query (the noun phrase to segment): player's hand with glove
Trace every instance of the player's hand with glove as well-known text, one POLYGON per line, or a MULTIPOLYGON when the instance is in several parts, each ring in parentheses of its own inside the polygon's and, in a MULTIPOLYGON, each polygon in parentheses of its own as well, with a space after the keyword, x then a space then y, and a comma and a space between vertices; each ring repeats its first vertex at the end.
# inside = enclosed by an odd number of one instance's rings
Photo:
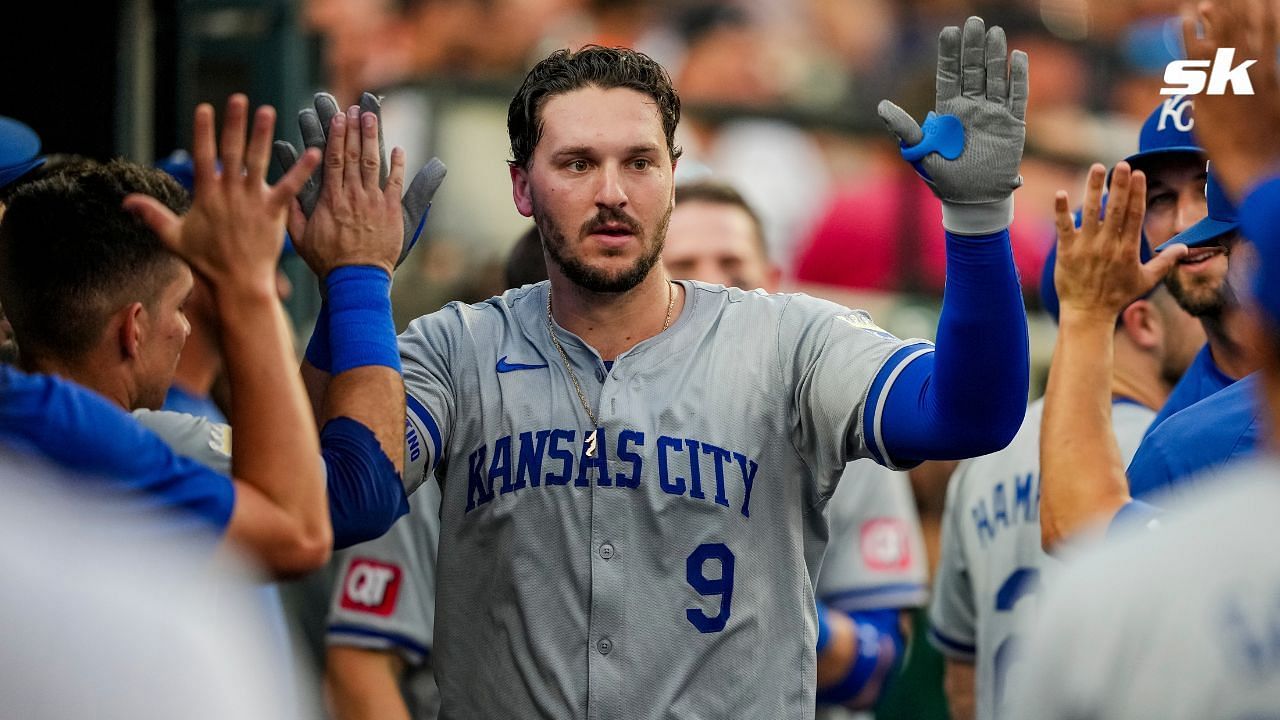
POLYGON ((404 152, 397 147, 392 151, 389 170, 382 162, 377 114, 353 106, 345 113, 337 113, 329 118, 328 141, 325 145, 319 196, 308 219, 299 203, 293 203, 290 220, 298 253, 322 281, 338 266, 371 266, 392 274, 403 250, 401 194, 404 182, 404 152))
MULTIPOLYGON (((415 174, 400 204, 403 235, 401 250, 395 264, 396 268, 402 263, 421 236, 433 198, 445 177, 447 167, 437 158, 433 158, 415 174)), ((325 152, 331 137, 333 118, 341 114, 337 101, 329 93, 317 93, 313 99, 313 108, 304 109, 299 113, 298 120, 305 147, 325 152)), ((324 173, 316 172, 311 176, 298 194, 299 209, 291 214, 289 228, 293 236, 302 237, 307 219, 311 218, 321 198, 325 183, 324 173)), ((379 187, 385 188, 389 177, 382 123, 380 102, 376 96, 366 92, 360 98, 359 115, 371 114, 375 117, 377 130, 377 155, 381 160, 379 171, 379 187)), ((298 159, 298 151, 287 141, 275 141, 274 148, 276 160, 284 171, 288 171, 298 159)))
POLYGON ((1022 184, 1019 168, 1024 148, 1028 74, 1027 54, 1016 50, 1009 56, 1004 30, 996 25, 987 30, 981 17, 969 17, 962 30, 954 26, 945 27, 940 34, 936 89, 936 107, 921 126, 896 104, 884 99, 878 107, 878 114, 900 142, 903 158, 909 161, 943 203, 943 224, 946 229, 958 235, 984 235, 1008 228, 1013 216, 1012 192, 1022 184))

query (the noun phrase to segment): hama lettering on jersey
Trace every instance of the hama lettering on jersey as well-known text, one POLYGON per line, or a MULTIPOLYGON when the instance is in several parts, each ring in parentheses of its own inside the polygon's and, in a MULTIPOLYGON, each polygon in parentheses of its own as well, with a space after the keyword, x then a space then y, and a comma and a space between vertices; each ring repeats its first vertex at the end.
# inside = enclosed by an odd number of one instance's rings
MULTIPOLYGON (((976 664, 977 718, 1008 717, 999 711, 1007 697, 1011 672, 1022 640, 1020 632, 1036 614, 1039 590, 1058 565, 1041 551, 1039 512, 1040 477, 1039 448, 1043 399, 1029 405, 1024 421, 1012 443, 1001 452, 961 462, 949 482, 943 519, 942 550, 930 611, 930 642, 951 659, 976 664)), ((1130 401, 1113 402, 1113 427, 1125 462, 1133 456, 1155 412, 1130 401)))
POLYGON ((547 283, 517 289, 479 305, 454 304, 412 323, 400 339, 410 414, 405 482, 411 490, 433 474, 443 484, 434 653, 445 718, 526 716, 530 709, 559 718, 657 717, 671 708, 692 716, 750 718, 806 716, 813 712, 816 626, 812 583, 828 532, 825 514, 810 511, 830 496, 847 462, 884 445, 874 428, 863 428, 863 408, 876 408, 893 381, 872 383, 931 351, 929 343, 902 343, 841 306, 798 295, 773 295, 685 282, 686 305, 672 327, 617 357, 610 370, 586 344, 561 328, 556 331, 599 422, 599 453, 588 458, 584 438, 591 428, 547 331, 547 283), (499 364, 544 367, 499 372, 499 364))
POLYGON ((1046 593, 1037 629, 1030 634, 1019 684, 1011 689, 1011 716, 1046 720, 1129 720, 1133 718, 1262 720, 1277 717, 1280 700, 1280 553, 1275 552, 1275 516, 1280 504, 1280 465, 1271 457, 1264 462, 1246 462, 1213 486, 1199 486, 1169 508, 1156 533, 1138 529, 1102 545, 1093 555, 1074 560, 1046 593))

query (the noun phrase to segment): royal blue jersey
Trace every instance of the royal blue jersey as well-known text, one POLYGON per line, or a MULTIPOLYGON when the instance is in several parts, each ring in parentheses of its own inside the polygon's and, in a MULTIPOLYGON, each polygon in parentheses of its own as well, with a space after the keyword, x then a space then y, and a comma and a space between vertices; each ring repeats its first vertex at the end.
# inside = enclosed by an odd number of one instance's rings
POLYGON ((8 365, 0 364, 0 443, 16 449, 35 453, 72 472, 72 478, 100 487, 126 491, 142 501, 143 507, 173 510, 188 518, 196 518, 221 535, 229 522, 236 497, 230 478, 173 452, 157 435, 144 428, 125 412, 94 392, 56 377, 24 373, 8 365))
POLYGON ((1136 498, 1161 503, 1160 497, 1172 490, 1181 488, 1194 478, 1198 481, 1211 476, 1213 471, 1234 460, 1251 454, 1258 442, 1261 408, 1256 401, 1257 375, 1253 374, 1174 415, 1145 438, 1128 469, 1131 495, 1136 498))
POLYGON ((1146 432, 1149 437, 1166 419, 1191 406, 1236 382, 1220 370, 1213 360, 1209 345, 1206 343, 1190 365, 1170 394, 1168 399, 1146 432))

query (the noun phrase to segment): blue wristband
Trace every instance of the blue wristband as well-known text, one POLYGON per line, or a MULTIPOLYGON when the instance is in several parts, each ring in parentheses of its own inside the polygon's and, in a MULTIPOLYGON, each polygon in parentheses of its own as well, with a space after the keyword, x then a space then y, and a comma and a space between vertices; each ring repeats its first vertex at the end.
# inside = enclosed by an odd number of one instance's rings
POLYGON ((391 278, 384 270, 370 266, 342 266, 331 271, 325 280, 328 293, 330 345, 332 356, 332 374, 338 374, 354 368, 368 366, 382 366, 401 371, 401 365, 391 310, 390 290, 391 278))
POLYGON ((330 343, 330 316, 328 302, 324 301, 321 306, 315 322, 315 326, 304 355, 305 360, 314 367, 324 372, 331 373, 333 364, 330 343))
POLYGON ((825 604, 819 600, 816 603, 818 633, 816 647, 817 654, 821 655, 830 641, 830 628, 827 619, 827 608, 825 604))

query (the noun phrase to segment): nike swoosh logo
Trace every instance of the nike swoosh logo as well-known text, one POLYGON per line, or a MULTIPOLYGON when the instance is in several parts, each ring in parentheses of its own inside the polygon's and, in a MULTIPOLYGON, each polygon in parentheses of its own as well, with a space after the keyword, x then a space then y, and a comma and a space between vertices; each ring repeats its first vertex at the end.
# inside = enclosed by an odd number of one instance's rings
POLYGON ((548 368, 547 364, 540 364, 536 365, 532 364, 512 363, 508 362, 507 356, 503 356, 497 363, 496 368, 496 373, 506 373, 514 371, 548 368))

